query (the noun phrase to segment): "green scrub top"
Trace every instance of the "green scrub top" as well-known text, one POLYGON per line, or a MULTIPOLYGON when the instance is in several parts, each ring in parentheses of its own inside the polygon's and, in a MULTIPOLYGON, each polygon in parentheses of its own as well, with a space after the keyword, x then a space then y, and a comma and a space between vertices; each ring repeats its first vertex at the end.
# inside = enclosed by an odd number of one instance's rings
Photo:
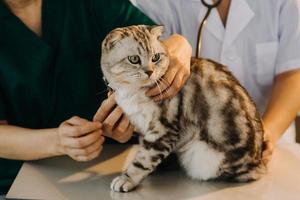
MULTIPOLYGON (((42 37, 38 37, 31 31, 0 1, 0 120, 7 120, 10 124, 30 128, 45 128, 58 127, 60 123, 75 115, 91 120, 106 95, 106 87, 102 80, 102 75, 100 69, 101 42, 107 33, 114 28, 136 24, 154 24, 151 20, 138 10, 127 0, 43 0, 42 11, 42 37)), ((0 159, 0 194, 6 193, 21 165, 22 161, 0 159)))

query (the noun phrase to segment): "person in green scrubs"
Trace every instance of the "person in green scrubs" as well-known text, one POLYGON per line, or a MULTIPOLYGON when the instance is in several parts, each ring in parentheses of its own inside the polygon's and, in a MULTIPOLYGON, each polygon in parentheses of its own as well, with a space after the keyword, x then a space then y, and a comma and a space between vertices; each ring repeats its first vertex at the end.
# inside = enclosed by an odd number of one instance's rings
MULTIPOLYGON (((136 24, 154 24, 151 20, 125 0, 0 0, 0 195, 7 192, 21 166, 22 161, 33 160, 62 155, 67 155, 78 161, 89 161, 100 155, 105 136, 112 138, 120 142, 126 142, 132 136, 133 128, 120 108, 116 106, 112 94, 107 99, 106 92, 106 87, 102 79, 100 68, 100 45, 106 34, 114 28, 136 24)), ((162 96, 158 98, 158 88, 151 88, 146 95, 152 96, 157 100, 169 98, 176 94, 180 89, 189 75, 189 62, 191 54, 191 48, 186 39, 178 35, 174 35, 163 41, 169 49, 171 60, 170 68, 166 74, 166 78, 170 84, 165 88, 162 96)))

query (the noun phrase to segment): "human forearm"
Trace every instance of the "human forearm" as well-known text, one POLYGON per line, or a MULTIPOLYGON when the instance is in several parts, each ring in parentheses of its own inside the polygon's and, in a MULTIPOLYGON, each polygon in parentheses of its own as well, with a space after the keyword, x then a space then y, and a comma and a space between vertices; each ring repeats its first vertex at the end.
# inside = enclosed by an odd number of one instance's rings
POLYGON ((272 92, 271 98, 267 107, 266 111, 263 116, 263 120, 266 131, 269 135, 269 139, 274 143, 281 137, 284 132, 295 118, 300 108, 300 70, 298 71, 293 71, 281 74, 276 77, 272 92))
POLYGON ((57 129, 40 129, 36 130, 7 125, 0 125, 0 157, 3 158, 21 160, 33 160, 45 158, 54 156, 61 155, 61 154, 58 148, 58 138, 57 129))
POLYGON ((14 126, 4 125, 0 125, 0 158, 14 159, 19 160, 33 160, 46 158, 61 155, 67 155, 78 161, 88 161, 98 157, 102 149, 102 145, 104 141, 104 137, 102 136, 101 123, 97 122, 91 122, 85 119, 75 116, 63 122, 62 122, 58 128, 48 129, 28 129, 14 126))

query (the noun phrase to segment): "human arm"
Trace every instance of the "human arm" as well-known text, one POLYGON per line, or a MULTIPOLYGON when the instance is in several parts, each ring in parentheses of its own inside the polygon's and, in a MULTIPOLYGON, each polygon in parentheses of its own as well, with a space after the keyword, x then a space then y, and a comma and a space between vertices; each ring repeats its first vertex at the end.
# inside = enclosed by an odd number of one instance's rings
POLYGON ((46 129, 30 129, 9 125, 0 125, 0 157, 2 158, 20 160, 33 160, 62 155, 67 155, 78 161, 88 161, 96 157, 100 154, 104 140, 101 129, 101 124, 93 122, 88 122, 87 120, 76 117, 72 117, 72 118, 62 123, 58 128, 46 129))
POLYGON ((299 84, 300 77, 299 73, 300 65, 300 2, 298 1, 291 0, 281 2, 281 8, 279 12, 278 23, 278 50, 276 59, 274 83, 273 83, 271 96, 265 112, 263 116, 263 120, 265 128, 265 135, 267 140, 266 145, 267 149, 263 152, 263 159, 266 161, 270 160, 272 154, 273 148, 277 141, 282 135, 286 129, 294 119, 299 109, 299 92, 300 82, 299 84))
POLYGON ((263 116, 263 120, 267 143, 267 149, 264 153, 263 157, 265 162, 268 162, 270 159, 272 154, 273 148, 284 132, 295 118, 300 108, 300 70, 296 70, 287 72, 277 75, 275 78, 270 100, 268 104, 267 108, 263 116))
POLYGON ((34 130, 8 125, 0 125, 0 157, 2 158, 18 160, 33 160, 45 158, 55 156, 60 154, 56 150, 56 145, 57 147, 56 140, 55 129, 34 130))

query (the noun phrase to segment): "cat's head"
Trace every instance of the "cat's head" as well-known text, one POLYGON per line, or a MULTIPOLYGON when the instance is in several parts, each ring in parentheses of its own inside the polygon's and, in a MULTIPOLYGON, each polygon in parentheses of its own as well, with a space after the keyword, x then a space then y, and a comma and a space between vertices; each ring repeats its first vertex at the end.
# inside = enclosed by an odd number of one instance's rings
POLYGON ((107 35, 102 44, 102 50, 101 65, 104 76, 113 88, 114 89, 124 86, 127 88, 137 88, 150 87, 160 80, 160 79, 165 73, 169 64, 169 60, 166 48, 159 40, 159 38, 163 32, 163 26, 153 26, 139 25, 115 29, 107 35))

